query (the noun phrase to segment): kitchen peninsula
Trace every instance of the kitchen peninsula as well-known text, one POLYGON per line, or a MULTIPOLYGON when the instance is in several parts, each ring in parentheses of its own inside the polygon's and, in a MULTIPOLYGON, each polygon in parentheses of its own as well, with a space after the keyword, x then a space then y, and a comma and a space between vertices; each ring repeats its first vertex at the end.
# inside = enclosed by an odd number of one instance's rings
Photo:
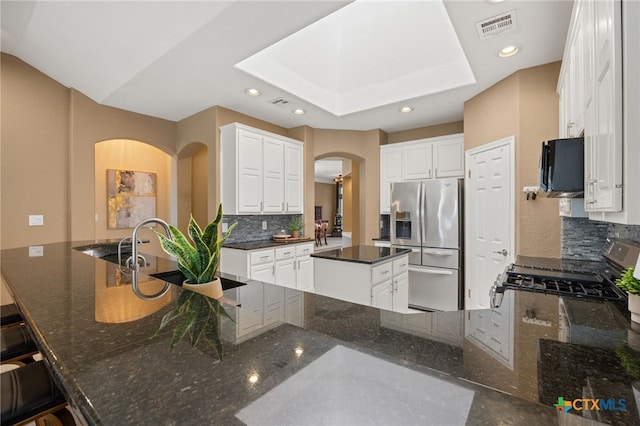
MULTIPOLYGON (((561 395, 566 400, 582 398, 584 385, 592 384, 595 397, 625 399, 626 411, 599 411, 601 422, 611 424, 640 424, 630 377, 614 348, 639 339, 636 330, 631 327, 627 310, 618 303, 578 301, 590 325, 581 327, 579 344, 558 337, 558 296, 508 291, 499 310, 403 314, 296 290, 304 299, 302 321, 295 325, 286 321, 238 345, 224 341, 225 354, 221 361, 207 351, 181 344, 169 351, 170 332, 152 338, 161 319, 182 289, 174 285, 165 301, 136 300, 124 278, 112 264, 72 249, 82 243, 63 242, 43 245, 42 256, 29 257, 29 247, 2 250, 2 274, 39 347, 70 402, 89 424, 120 425, 161 424, 428 424, 557 424, 559 416, 579 416, 575 409, 564 415, 553 406, 561 395), (511 331, 498 348, 484 344, 476 331, 495 314, 500 317, 502 329, 511 331), (522 320, 535 309, 538 322, 522 320), (610 334, 606 343, 601 340, 603 329, 610 334)), ((273 286, 262 282, 224 275, 242 286, 273 286)), ((141 288, 164 285, 162 281, 142 277, 141 288)), ((158 272, 167 265, 163 259, 150 262, 158 272)))

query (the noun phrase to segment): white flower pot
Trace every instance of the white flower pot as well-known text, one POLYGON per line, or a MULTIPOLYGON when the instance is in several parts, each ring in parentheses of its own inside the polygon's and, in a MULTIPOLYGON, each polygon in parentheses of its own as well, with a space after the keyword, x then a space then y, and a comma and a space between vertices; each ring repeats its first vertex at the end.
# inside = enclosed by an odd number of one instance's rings
POLYGON ((631 320, 637 323, 640 323, 640 295, 628 294, 628 308, 631 313, 631 320))
POLYGON ((216 276, 213 281, 207 283, 195 284, 191 284, 186 281, 182 284, 183 289, 186 289, 210 297, 214 299, 219 299, 223 297, 223 292, 220 278, 216 276))

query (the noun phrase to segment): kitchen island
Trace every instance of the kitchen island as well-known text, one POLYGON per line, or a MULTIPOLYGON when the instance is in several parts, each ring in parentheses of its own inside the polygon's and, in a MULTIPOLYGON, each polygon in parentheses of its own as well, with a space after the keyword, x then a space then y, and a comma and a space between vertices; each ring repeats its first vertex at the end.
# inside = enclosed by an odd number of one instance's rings
POLYGON ((401 312, 408 312, 408 295, 409 291, 408 274, 408 259, 409 249, 358 245, 339 249, 321 251, 310 256, 314 258, 314 287, 317 294, 333 297, 346 301, 401 312))
MULTIPOLYGON (((618 303, 578 301, 581 313, 580 330, 560 331, 558 309, 562 298, 550 295, 507 291, 500 310, 490 310, 404 314, 352 303, 297 290, 303 298, 303 317, 295 325, 286 321, 242 343, 224 342, 225 354, 221 361, 208 351, 182 344, 169 351, 170 332, 153 337, 162 316, 168 311, 182 289, 173 285, 166 299, 150 301, 135 298, 125 276, 111 264, 73 249, 78 243, 44 244, 42 256, 30 257, 28 247, 1 251, 2 274, 44 357, 74 408, 91 424, 120 425, 163 424, 469 424, 567 424, 561 416, 577 416, 587 412, 572 410, 565 414, 554 407, 560 396, 566 401, 582 398, 587 385, 595 398, 625 400, 625 409, 588 412, 604 423, 621 425, 639 424, 638 409, 631 384, 633 380, 615 349, 637 347, 638 331, 630 324, 628 311, 618 303), (489 327, 497 329, 497 337, 485 339, 489 327)), ((143 276, 140 289, 151 292, 165 283, 143 276)), ((224 279, 241 286, 270 285, 226 275, 224 279)), ((172 266, 160 258, 150 264, 149 274, 172 266)))

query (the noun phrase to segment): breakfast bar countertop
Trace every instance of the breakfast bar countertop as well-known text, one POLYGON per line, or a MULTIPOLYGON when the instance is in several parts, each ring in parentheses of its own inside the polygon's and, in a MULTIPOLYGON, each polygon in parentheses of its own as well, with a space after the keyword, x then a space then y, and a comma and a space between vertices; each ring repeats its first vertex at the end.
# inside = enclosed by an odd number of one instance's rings
MULTIPOLYGON (((224 339, 224 356, 219 360, 208 348, 191 348, 185 341, 170 350, 171 330, 154 335, 161 320, 184 290, 173 285, 167 295, 152 301, 134 296, 124 268, 73 249, 78 243, 64 242, 43 245, 39 256, 30 256, 29 247, 1 250, 2 276, 39 348, 71 404, 89 425, 312 424, 463 424, 470 425, 509 424, 545 425, 581 422, 584 411, 570 409, 566 414, 554 407, 560 402, 582 399, 586 388, 593 397, 609 404, 597 413, 599 422, 616 425, 640 424, 634 391, 638 378, 633 378, 633 354, 640 350, 640 329, 630 322, 626 307, 614 302, 596 302, 521 291, 507 291, 499 309, 403 314, 239 277, 240 287, 225 289, 225 297, 243 302, 241 307, 224 307, 237 322, 225 321, 226 331, 241 333, 248 318, 254 328, 249 339, 224 339)), ((162 260, 151 258, 145 274, 140 273, 140 290, 150 293, 165 284, 147 275, 172 265, 162 260)))
POLYGON ((329 250, 325 250, 314 253, 311 256, 316 258, 367 264, 374 264, 404 255, 410 253, 411 249, 372 246, 364 245, 357 245, 329 250))

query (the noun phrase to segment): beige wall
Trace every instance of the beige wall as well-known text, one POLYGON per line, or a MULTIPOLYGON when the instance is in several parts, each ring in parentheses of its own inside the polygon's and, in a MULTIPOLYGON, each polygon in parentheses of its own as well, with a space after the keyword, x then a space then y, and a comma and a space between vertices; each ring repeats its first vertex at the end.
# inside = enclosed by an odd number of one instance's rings
POLYGON ((1 124, 1 245, 2 249, 68 240, 70 235, 69 208, 69 157, 68 153, 69 95, 68 89, 16 58, 3 53, 1 57, 1 124), (29 214, 43 214, 44 226, 28 227, 29 214))
MULTIPOLYGON (((361 244, 371 244, 371 239, 379 237, 379 144, 386 141, 386 134, 379 130, 364 131, 338 130, 314 129, 314 159, 320 159, 328 157, 343 157, 352 160, 353 197, 354 201, 352 215, 358 218, 358 222, 353 224, 352 235, 354 245, 361 244)), ((306 162, 304 167, 313 169, 313 163, 306 162)))
POLYGON ((464 125, 463 121, 457 121, 443 124, 406 130, 406 131, 393 132, 388 134, 388 144, 414 140, 448 135, 460 133, 463 133, 464 129, 464 125))
POLYGON ((70 135, 70 152, 71 210, 70 214, 71 226, 71 240, 95 239, 95 224, 93 214, 86 214, 94 210, 95 188, 93 180, 86 178, 95 176, 94 153, 94 145, 98 142, 114 139, 128 139, 140 141, 156 147, 171 155, 175 155, 176 123, 148 116, 101 105, 76 90, 71 89, 70 135))
POLYGON ((336 185, 327 183, 315 182, 314 186, 315 196, 314 206, 322 206, 322 219, 329 221, 329 227, 331 231, 333 228, 333 221, 336 210, 336 205, 335 201, 336 197, 336 185))
POLYGON ((465 103, 464 112, 464 131, 465 151, 514 134, 516 147, 515 164, 516 172, 514 194, 516 202, 516 221, 515 225, 516 255, 560 257, 560 223, 557 200, 539 197, 534 201, 525 201, 521 186, 535 186, 537 182, 537 168, 541 141, 558 137, 558 97, 555 91, 561 63, 557 62, 519 71, 508 77, 465 103))

